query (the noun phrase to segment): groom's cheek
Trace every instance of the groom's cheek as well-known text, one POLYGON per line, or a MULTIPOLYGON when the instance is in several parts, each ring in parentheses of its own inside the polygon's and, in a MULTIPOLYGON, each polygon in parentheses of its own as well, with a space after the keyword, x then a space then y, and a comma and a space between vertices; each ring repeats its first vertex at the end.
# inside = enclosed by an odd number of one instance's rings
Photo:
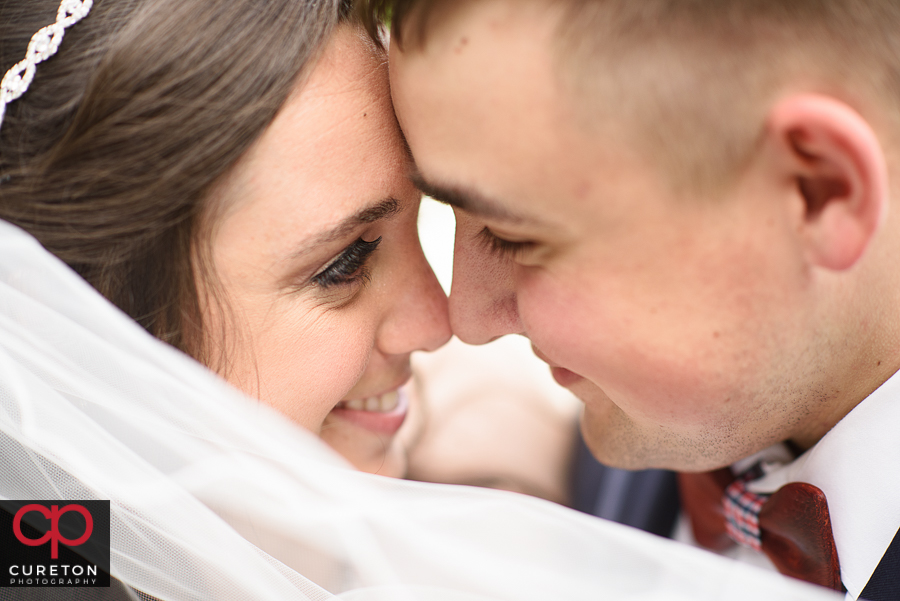
POLYGON ((586 287, 583 279, 576 274, 550 268, 520 268, 517 273, 515 286, 518 309, 526 335, 549 363, 562 367, 586 378, 590 378, 608 362, 607 348, 616 341, 609 339, 609 334, 613 327, 600 299, 586 287))

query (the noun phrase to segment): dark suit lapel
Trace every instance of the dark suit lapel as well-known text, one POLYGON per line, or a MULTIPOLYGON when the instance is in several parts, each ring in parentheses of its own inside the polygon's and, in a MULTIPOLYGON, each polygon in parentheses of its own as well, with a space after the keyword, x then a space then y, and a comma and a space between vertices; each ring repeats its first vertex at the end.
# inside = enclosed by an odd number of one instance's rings
POLYGON ((860 599, 864 599, 868 601, 900 601, 900 531, 898 531, 866 586, 860 595, 860 599))

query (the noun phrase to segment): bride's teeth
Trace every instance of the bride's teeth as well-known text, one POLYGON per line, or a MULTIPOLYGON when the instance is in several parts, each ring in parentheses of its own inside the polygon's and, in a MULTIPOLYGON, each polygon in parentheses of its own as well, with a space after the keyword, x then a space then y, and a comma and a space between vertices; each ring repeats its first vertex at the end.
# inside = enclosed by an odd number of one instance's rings
POLYGON ((380 396, 380 412, 390 412, 397 408, 399 401, 399 394, 397 391, 393 391, 380 396))
POLYGON ((335 408, 340 409, 346 409, 360 411, 376 412, 387 413, 395 410, 399 406, 400 400, 400 393, 396 390, 384 394, 378 397, 370 397, 366 399, 343 400, 337 404, 335 408))

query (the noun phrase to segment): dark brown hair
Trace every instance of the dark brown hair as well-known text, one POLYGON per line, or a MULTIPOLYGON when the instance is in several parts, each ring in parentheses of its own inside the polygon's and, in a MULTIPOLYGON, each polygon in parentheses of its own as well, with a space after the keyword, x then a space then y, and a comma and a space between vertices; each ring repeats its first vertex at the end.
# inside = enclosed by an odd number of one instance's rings
MULTIPOLYGON (((859 110, 873 99, 881 103, 892 130, 878 133, 895 137, 900 113, 900 1, 884 0, 542 0, 560 16, 557 43, 560 82, 576 97, 587 122, 600 116, 634 125, 637 149, 663 166, 677 187, 688 190, 713 190, 732 181, 755 153, 768 108, 782 90, 793 85, 811 84, 818 92, 836 96, 859 110)), ((358 10, 370 31, 377 31, 381 23, 390 22, 392 39, 403 46, 421 47, 442 10, 455 10, 480 0, 360 0, 358 10)))
MULTIPOLYGON (((351 15, 348 0, 96 0, 88 17, 68 29, 58 54, 41 64, 27 94, 8 106, 0 134, 0 217, 25 229, 152 334, 201 359, 201 317, 194 274, 197 252, 195 241, 206 194, 270 123, 337 24, 351 15)), ((54 20, 60 0, 0 0, 0 74, 24 57, 30 36, 54 20)))
POLYGON ((417 42, 424 41, 427 24, 427 19, 432 10, 442 0, 358 0, 356 4, 358 16, 372 38, 377 41, 381 39, 380 31, 383 24, 387 24, 390 28, 392 39, 401 44, 405 25, 409 25, 409 29, 417 42), (414 23, 408 23, 410 16, 415 11, 414 23))

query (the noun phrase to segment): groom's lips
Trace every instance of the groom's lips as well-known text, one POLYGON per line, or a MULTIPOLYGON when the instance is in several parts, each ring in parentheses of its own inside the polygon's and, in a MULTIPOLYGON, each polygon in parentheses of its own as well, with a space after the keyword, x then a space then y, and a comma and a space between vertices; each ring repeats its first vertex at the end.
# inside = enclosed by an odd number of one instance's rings
POLYGON ((571 371, 561 367, 551 367, 551 374, 556 382, 562 386, 567 388, 582 380, 583 378, 577 374, 571 371))
POLYGON ((560 385, 567 388, 575 384, 583 379, 580 375, 557 365, 551 361, 544 355, 532 344, 532 349, 534 353, 538 358, 547 363, 550 368, 552 377, 560 385))

